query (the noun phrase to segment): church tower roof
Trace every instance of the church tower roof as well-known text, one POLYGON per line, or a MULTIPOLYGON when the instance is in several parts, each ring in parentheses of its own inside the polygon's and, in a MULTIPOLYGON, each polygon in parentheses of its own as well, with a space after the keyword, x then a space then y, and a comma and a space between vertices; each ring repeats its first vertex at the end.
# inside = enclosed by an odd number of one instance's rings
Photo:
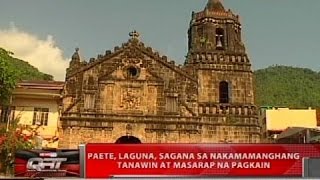
POLYGON ((220 0, 208 0, 208 2, 205 8, 206 9, 210 11, 225 11, 225 9, 220 0))
POLYGON ((222 0, 208 0, 204 10, 196 13, 192 12, 192 18, 190 23, 190 27, 188 31, 188 38, 189 36, 188 47, 189 51, 188 54, 187 63, 194 64, 212 64, 217 63, 219 64, 222 60, 217 57, 223 56, 226 54, 230 55, 228 62, 232 57, 234 62, 238 61, 232 56, 239 55, 239 62, 242 63, 249 63, 247 56, 246 57, 245 47, 242 41, 242 27, 240 21, 239 16, 234 14, 231 10, 226 10, 222 3, 222 0))
MULTIPOLYGON (((79 52, 79 48, 76 48, 74 54, 72 56, 71 60, 69 64, 69 71, 73 71, 75 69, 79 68, 80 65, 81 67, 81 58, 79 52)), ((68 75, 68 72, 67 73, 68 75)))

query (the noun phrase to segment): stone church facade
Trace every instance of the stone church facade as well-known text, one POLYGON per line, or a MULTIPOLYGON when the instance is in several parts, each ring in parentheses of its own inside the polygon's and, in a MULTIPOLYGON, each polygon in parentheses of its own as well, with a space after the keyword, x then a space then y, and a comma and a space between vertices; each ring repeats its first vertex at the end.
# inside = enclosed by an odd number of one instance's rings
POLYGON ((66 76, 66 81, 63 96, 63 107, 59 133, 60 137, 59 148, 75 148, 82 143, 114 143, 129 140, 144 143, 259 143, 261 138, 261 128, 258 120, 257 109, 254 103, 253 76, 250 62, 241 39, 241 25, 239 21, 239 16, 233 14, 230 10, 226 10, 219 0, 209 0, 204 10, 197 13, 193 12, 188 33, 189 37, 188 52, 184 65, 176 65, 174 61, 170 61, 166 56, 162 56, 156 51, 139 40, 139 34, 135 31, 131 33, 128 42, 114 48, 114 51, 106 51, 104 55, 99 55, 88 62, 82 61, 77 50, 72 57, 66 76))

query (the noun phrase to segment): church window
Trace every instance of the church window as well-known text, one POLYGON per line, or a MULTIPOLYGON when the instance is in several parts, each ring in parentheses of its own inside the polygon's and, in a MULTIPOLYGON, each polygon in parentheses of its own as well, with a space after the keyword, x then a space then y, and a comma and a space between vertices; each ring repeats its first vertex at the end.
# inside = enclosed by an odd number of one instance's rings
POLYGON ((231 90, 229 89, 231 89, 231 85, 229 85, 229 83, 225 81, 221 81, 223 82, 220 82, 219 87, 219 102, 222 103, 229 103, 230 101, 231 90))
POLYGON ((139 69, 133 66, 131 66, 127 68, 127 77, 131 79, 133 78, 137 78, 139 74, 139 69))
POLYGON ((219 50, 224 50, 224 38, 225 40, 224 34, 224 30, 222 28, 218 28, 217 30, 216 28, 216 49, 219 50))
POLYGON ((198 31, 198 37, 200 42, 200 46, 203 47, 205 44, 207 40, 206 39, 205 34, 204 36, 205 32, 204 34, 204 28, 202 27, 198 27, 197 33, 198 31))
POLYGON ((198 35, 200 38, 204 36, 204 31, 203 27, 199 27, 198 30, 198 35))

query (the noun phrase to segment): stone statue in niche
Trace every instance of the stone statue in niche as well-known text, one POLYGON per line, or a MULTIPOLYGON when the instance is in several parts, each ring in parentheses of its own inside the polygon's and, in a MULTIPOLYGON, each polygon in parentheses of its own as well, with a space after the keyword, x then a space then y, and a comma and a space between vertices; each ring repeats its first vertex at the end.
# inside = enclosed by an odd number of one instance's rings
POLYGON ((138 91, 140 90, 129 89, 126 91, 124 91, 123 96, 122 103, 122 107, 125 109, 130 110, 134 110, 139 108, 140 104, 140 97, 138 91))

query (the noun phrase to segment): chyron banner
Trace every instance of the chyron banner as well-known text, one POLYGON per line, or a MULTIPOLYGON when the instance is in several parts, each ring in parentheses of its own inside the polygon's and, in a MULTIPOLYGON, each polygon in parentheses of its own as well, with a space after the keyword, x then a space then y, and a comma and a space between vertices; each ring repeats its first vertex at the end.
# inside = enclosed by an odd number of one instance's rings
POLYGON ((303 171, 308 171, 308 175, 313 175, 315 171, 311 167, 317 168, 320 166, 314 163, 320 163, 316 158, 320 158, 320 144, 299 144, 295 145, 277 144, 142 144, 136 145, 132 144, 128 145, 118 144, 87 144, 85 151, 85 178, 131 177, 134 176, 144 177, 149 176, 162 176, 207 177, 239 177, 301 177, 307 174, 303 171), (305 163, 306 159, 310 160, 305 163), (308 162, 308 166, 304 165, 308 162))
POLYGON ((16 152, 15 157, 15 177, 80 177, 80 159, 79 150, 25 150, 16 152))

